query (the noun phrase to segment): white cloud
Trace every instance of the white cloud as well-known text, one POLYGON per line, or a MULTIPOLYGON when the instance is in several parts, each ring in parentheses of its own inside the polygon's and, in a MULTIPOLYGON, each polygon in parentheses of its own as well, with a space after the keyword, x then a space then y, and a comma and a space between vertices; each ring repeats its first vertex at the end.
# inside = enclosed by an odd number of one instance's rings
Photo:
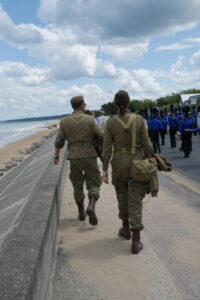
POLYGON ((102 59, 98 59, 97 64, 97 75, 96 75, 97 77, 108 78, 115 78, 117 75, 117 69, 114 65, 114 64, 108 61, 103 61, 102 59))
POLYGON ((134 79, 139 83, 141 88, 141 92, 145 91, 145 95, 149 93, 150 95, 155 94, 153 95, 158 95, 160 94, 162 90, 160 85, 154 77, 151 71, 149 70, 144 69, 140 69, 138 70, 134 70, 132 71, 134 79))
POLYGON ((189 48, 191 48, 195 47, 200 46, 200 38, 186 38, 188 39, 184 39, 180 42, 177 42, 172 44, 164 45, 162 45, 156 48, 155 51, 159 51, 174 50, 181 50, 189 48))
POLYGON ((175 70, 184 66, 185 58, 184 56, 179 56, 177 60, 173 65, 172 63, 171 70, 175 70))
MULTIPOLYGON (((171 81, 173 85, 174 84, 177 84, 176 87, 177 90, 181 90, 189 88, 200 87, 200 72, 199 70, 195 71, 191 71, 187 70, 186 65, 186 58, 183 56, 179 56, 177 60, 174 64, 172 64, 170 69, 168 72, 164 71, 159 71, 159 76, 161 76, 171 81)), ((199 52, 199 58, 200 56, 200 50, 199 52)))
POLYGON ((38 12, 38 16, 42 19, 44 20, 42 21, 49 22, 47 21, 53 19, 54 15, 58 0, 40 0, 40 7, 38 12))
POLYGON ((184 42, 190 43, 196 45, 194 44, 200 45, 200 38, 195 38, 191 37, 191 38, 184 39, 184 42))
POLYGON ((160 85, 157 81, 153 75, 152 71, 142 69, 130 71, 128 71, 124 69, 119 69, 118 78, 114 81, 114 85, 116 89, 124 89, 128 91, 132 98, 142 99, 147 98, 151 98, 155 99, 163 91, 160 85))
POLYGON ((200 51, 198 51, 192 55, 191 62, 194 66, 195 64, 195 67, 200 67, 200 51))
MULTIPOLYGON (((29 35, 30 33, 30 25, 25 25, 23 24, 16 26, 1 7, 2 16, 0 14, 0 19, 5 19, 7 24, 10 23, 10 35, 7 34, 0 25, 0 35, 12 45, 14 45, 19 48, 27 48, 29 55, 40 58, 46 61, 51 69, 51 73, 52 79, 59 80, 69 80, 82 77, 91 77, 95 76, 96 71, 100 72, 108 77, 112 77, 115 70, 114 64, 105 61, 105 65, 100 63, 100 59, 97 59, 98 46, 78 44, 76 35, 70 30, 64 30, 56 28, 54 25, 50 25, 45 28, 34 26, 34 28, 41 38, 37 43, 33 43, 29 35), (24 40, 19 40, 20 35, 24 37, 24 40), (27 35, 27 39, 25 38, 24 31, 27 35), (16 35, 15 28, 17 28, 17 33, 16 35), (3 16, 6 18, 1 18, 3 16)), ((32 84, 32 82, 38 83, 36 78, 23 79, 28 84, 32 84)))
POLYGON ((32 44, 37 44, 42 42, 42 37, 36 26, 32 24, 27 25, 25 24, 15 25, 8 15, 3 9, 1 3, 0 5, 0 38, 2 38, 13 45, 17 45, 20 47, 25 47, 25 45, 32 44))
POLYGON ((0 65, 0 70, 1 88, 3 89, 8 87, 11 85, 14 89, 16 86, 16 84, 22 85, 37 86, 43 85, 49 82, 50 79, 49 74, 49 69, 33 67, 28 67, 30 66, 23 64, 25 63, 11 62, 1 62, 0 65))
POLYGON ((61 49, 56 55, 51 58, 52 68, 52 73, 54 78, 58 80, 66 80, 75 78, 83 76, 87 76, 89 77, 93 76, 96 70, 97 65, 97 61, 96 56, 97 48, 93 46, 84 46, 79 44, 70 46, 65 49, 61 49))
POLYGON ((0 111, 0 119, 8 119, 17 116, 21 117, 30 115, 26 112, 33 109, 32 114, 37 115, 43 112, 45 115, 45 110, 49 106, 45 106, 45 100, 43 108, 42 101, 44 92, 49 93, 50 88, 50 83, 48 79, 48 69, 43 69, 34 67, 30 67, 22 63, 6 62, 2 62, 0 65, 0 81, 1 83, 0 88, 1 100, 4 104, 4 109, 0 111), (36 114, 35 110, 40 107, 36 114))
POLYGON ((30 55, 48 60, 49 58, 61 49, 74 44, 77 43, 76 36, 71 30, 64 30, 56 28, 54 25, 49 25, 45 28, 40 27, 32 24, 21 24, 17 25, 13 23, 11 19, 3 9, 0 4, 0 38, 4 40, 10 44, 20 49, 27 48, 30 55))
POLYGON ((130 71, 128 71, 122 68, 121 67, 118 71, 118 75, 116 80, 114 81, 114 85, 116 90, 124 89, 128 91, 129 93, 132 92, 138 92, 140 91, 140 87, 139 83, 135 80, 134 79, 130 71))
MULTIPOLYGON (((169 34, 195 25, 200 18, 200 2, 196 0, 186 1, 187 0, 165 1, 149 0, 147 6, 147 1, 135 0, 112 0, 108 1, 86 0, 40 0, 40 7, 38 13, 41 20, 48 23, 42 26, 30 24, 15 24, 0 4, 0 39, 19 49, 27 49, 28 55, 37 58, 39 66, 32 67, 22 63, 6 62, 0 62, 0 85, 1 100, 0 119, 7 117, 11 118, 65 113, 71 111, 69 99, 76 94, 83 94, 90 109, 98 109, 102 104, 112 100, 117 90, 124 89, 128 91, 131 97, 139 99, 150 98, 154 99, 166 94, 170 91, 175 91, 200 86, 200 71, 187 71, 188 62, 184 56, 179 56, 167 71, 159 70, 152 71, 145 68, 145 64, 148 59, 148 65, 152 67, 157 55, 152 49, 150 43, 153 36, 156 40, 156 35, 169 34), (141 62, 140 67, 134 68, 133 64, 141 62), (63 88, 65 81, 68 81, 65 88, 63 88)), ((200 38, 192 37, 178 41, 173 34, 173 43, 156 47, 156 51, 172 50, 182 50, 188 48, 200 46, 200 38)), ((190 62, 195 66, 199 67, 200 51, 196 51, 191 58, 190 62)), ((159 53, 160 65, 162 69, 162 59, 166 53, 159 53)))
POLYGON ((173 92, 175 91, 177 92, 181 90, 185 90, 189 88, 200 88, 200 71, 199 71, 177 70, 172 68, 172 69, 168 71, 158 70, 154 71, 153 74, 155 78, 162 79, 160 78, 165 79, 167 80, 167 84, 173 92))
POLYGON ((1 97, 1 101, 0 120, 6 119, 36 116, 52 115, 72 112, 70 104, 70 100, 72 96, 81 94, 84 96, 89 109, 99 109, 102 104, 112 101, 117 90, 124 89, 128 91, 132 99, 155 99, 161 96, 164 96, 170 92, 177 91, 191 87, 200 88, 200 71, 192 72, 185 70, 180 70, 182 64, 185 58, 179 57, 176 63, 173 64, 168 72, 160 70, 154 71, 143 69, 128 71, 122 68, 118 69, 114 69, 116 73, 115 78, 109 92, 95 83, 87 84, 82 86, 74 84, 65 89, 54 87, 48 76, 48 69, 33 68, 21 63, 16 63, 8 62, 0 63, 0 79, 1 85, 0 89, 1 97), (163 86, 158 82, 162 77, 172 84, 163 86))
POLYGON ((41 4, 38 15, 43 22, 52 22, 62 27, 72 26, 78 30, 85 31, 89 31, 91 34, 95 32, 100 36, 106 38, 138 38, 151 36, 157 34, 165 34, 171 32, 175 32, 195 25, 199 21, 200 15, 200 2, 196 0, 192 0, 189 2, 186 0, 176 0, 176 3, 172 0, 167 1, 162 1, 152 0, 147 2, 139 0, 132 1, 130 0, 109 0, 111 1, 103 0, 99 1, 95 0, 82 1, 76 0, 41 0, 41 4))
POLYGON ((125 45, 127 44, 121 44, 105 45, 101 47, 101 51, 105 53, 110 55, 114 60, 115 62, 120 63, 129 64, 134 63, 143 58, 143 56, 148 50, 148 42, 143 42, 145 43, 136 43, 125 45))
POLYGON ((67 90, 67 94, 69 98, 70 98, 75 95, 80 95, 80 94, 84 96, 86 102, 90 109, 100 109, 101 105, 108 102, 108 101, 112 100, 113 96, 113 94, 109 92, 104 91, 103 89, 96 84, 87 84, 82 87, 79 87, 75 85, 71 87, 67 90))
POLYGON ((22 63, 4 62, 0 64, 0 80, 1 84, 0 88, 1 100, 0 120, 6 119, 38 116, 53 115, 71 112, 70 100, 72 96, 82 94, 85 98, 90 109, 99 109, 103 103, 107 102, 111 95, 96 84, 86 84, 81 87, 75 84, 70 87, 65 89, 61 88, 56 88, 50 80, 48 76, 48 69, 32 68, 22 63))
POLYGON ((177 43, 170 44, 157 47, 155 50, 155 51, 159 51, 174 50, 180 50, 189 48, 193 47, 192 45, 180 43, 177 42, 177 43))
POLYGON ((56 54, 60 55, 63 51, 65 49, 75 44, 77 44, 77 39, 75 34, 70 30, 64 30, 56 28, 54 25, 49 25, 48 27, 44 28, 37 27, 37 28, 40 33, 42 37, 42 41, 40 44, 36 44, 28 46, 27 47, 28 50, 30 55, 33 56, 48 60, 53 56, 56 54))

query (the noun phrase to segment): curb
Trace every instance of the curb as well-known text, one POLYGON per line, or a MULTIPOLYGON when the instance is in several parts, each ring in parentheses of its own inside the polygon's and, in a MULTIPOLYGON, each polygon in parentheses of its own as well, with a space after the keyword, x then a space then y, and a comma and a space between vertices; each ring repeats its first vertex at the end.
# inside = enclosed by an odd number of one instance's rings
POLYGON ((175 182, 179 185, 180 185, 189 192, 193 193, 194 194, 198 197, 200 196, 200 187, 199 183, 194 180, 193 180, 190 178, 185 176, 178 172, 174 170, 173 171, 169 173, 165 172, 161 172, 161 174, 167 177, 171 180, 175 182))

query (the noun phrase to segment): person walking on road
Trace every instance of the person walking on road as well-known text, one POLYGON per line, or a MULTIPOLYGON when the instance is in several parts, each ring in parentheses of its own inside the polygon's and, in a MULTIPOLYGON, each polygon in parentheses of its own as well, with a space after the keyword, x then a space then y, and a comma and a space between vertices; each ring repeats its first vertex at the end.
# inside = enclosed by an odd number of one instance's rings
POLYGON ((186 107, 185 109, 185 113, 184 118, 181 122, 178 130, 181 134, 182 141, 182 145, 181 147, 184 152, 185 156, 183 157, 188 158, 192 151, 192 136, 193 130, 195 127, 194 120, 192 116, 189 116, 189 107, 186 107))
POLYGON ((176 148, 176 134, 178 130, 179 122, 179 120, 175 113, 175 110, 173 109, 172 108, 171 113, 168 118, 169 130, 170 140, 171 148, 176 148))
POLYGON ((161 145, 164 146, 165 144, 165 136, 167 133, 167 120, 164 116, 163 111, 160 111, 160 119, 159 117, 160 123, 160 131, 161 141, 161 145))
POLYGON ((161 153, 160 143, 159 139, 159 135, 161 128, 160 120, 157 119, 157 116, 155 112, 151 117, 147 120, 148 128, 149 135, 153 145, 154 152, 155 154, 160 153, 161 153))
MULTIPOLYGON (((119 217, 122 221, 122 226, 119 230, 119 236, 120 236, 126 239, 131 239, 131 230, 132 232, 132 243, 131 250, 133 254, 137 254, 142 250, 143 246, 142 242, 140 240, 140 232, 144 227, 142 221, 142 208, 143 206, 142 201, 148 191, 148 184, 143 182, 141 183, 129 178, 130 167, 132 158, 131 154, 132 136, 133 126, 131 125, 132 114, 128 110, 130 103, 130 99, 128 93, 122 90, 117 92, 114 98, 114 102, 118 109, 117 117, 126 124, 130 124, 128 129, 123 129, 119 122, 115 116, 109 118, 107 122, 104 135, 103 152, 103 181, 108 184, 109 183, 108 174, 108 168, 111 157, 113 155, 111 163, 112 167, 112 184, 114 185, 118 202, 119 217)), ((147 128, 142 116, 138 115, 136 117, 136 153, 135 157, 138 159, 143 159, 145 154, 146 157, 153 157, 153 151, 151 143, 148 136, 147 128)))
POLYGON ((91 225, 98 225, 98 220, 95 211, 95 204, 99 197, 101 182, 101 177, 97 162, 97 155, 93 143, 93 139, 95 135, 103 136, 103 133, 95 123, 93 117, 84 113, 86 105, 83 96, 76 96, 71 99, 71 105, 74 110, 72 114, 64 118, 60 122, 60 128, 55 143, 55 154, 54 163, 59 164, 59 154, 60 150, 64 145, 66 139, 68 142, 68 151, 67 158, 70 162, 70 179, 73 185, 75 201, 78 207, 80 221, 84 221, 87 213, 89 217, 89 221, 91 225), (83 189, 84 183, 85 181, 88 192, 89 204, 85 213, 84 200, 85 197, 83 189))
POLYGON ((96 117, 95 122, 100 128, 101 129, 104 131, 106 124, 107 121, 109 117, 105 115, 106 114, 102 111, 100 111, 97 118, 96 117))
MULTIPOLYGON (((197 118, 197 128, 200 129, 200 106, 198 107, 197 118)), ((198 131, 199 133, 199 138, 200 136, 200 131, 198 131)))

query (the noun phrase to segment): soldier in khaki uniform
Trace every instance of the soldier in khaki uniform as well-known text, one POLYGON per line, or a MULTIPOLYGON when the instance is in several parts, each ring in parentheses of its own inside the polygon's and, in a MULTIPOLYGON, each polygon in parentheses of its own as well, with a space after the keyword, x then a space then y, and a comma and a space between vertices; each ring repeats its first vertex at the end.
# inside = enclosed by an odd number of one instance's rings
MULTIPOLYGON (((111 163, 112 167, 112 184, 114 185, 118 201, 119 217, 122 221, 122 226, 119 231, 119 235, 126 239, 130 239, 132 230, 132 253, 137 254, 142 250, 143 246, 140 240, 140 232, 143 228, 142 219, 142 201, 148 191, 148 187, 146 183, 137 182, 129 178, 129 174, 131 162, 132 129, 131 124, 129 130, 124 130, 115 117, 111 117, 107 122, 106 128, 104 133, 103 156, 103 180, 105 183, 109 183, 108 176, 108 166, 113 151, 113 155, 111 163)), ((153 156, 153 149, 148 136, 146 125, 142 117, 138 115, 136 120, 137 124, 136 131, 136 153, 135 158, 140 159, 153 156)), ((130 99, 128 93, 124 91, 120 91, 115 95, 114 102, 118 109, 118 116, 126 125, 131 117, 131 113, 128 110, 130 99)))
POLYGON ((60 128, 55 143, 55 154, 54 163, 58 165, 59 159, 59 154, 60 150, 64 145, 66 139, 68 142, 68 153, 67 157, 70 161, 70 178, 73 185, 75 201, 78 207, 79 215, 79 220, 84 221, 87 213, 91 225, 98 225, 98 220, 95 211, 95 204, 98 198, 101 184, 101 178, 99 169, 97 163, 97 154, 93 145, 93 139, 95 135, 103 136, 103 132, 95 124, 94 119, 92 116, 84 114, 85 106, 84 98, 81 96, 76 96, 71 99, 71 105, 74 110, 72 114, 62 119, 60 123, 60 128), (85 215, 84 200, 85 196, 83 190, 84 182, 86 183, 86 187, 88 191, 89 202, 85 215))

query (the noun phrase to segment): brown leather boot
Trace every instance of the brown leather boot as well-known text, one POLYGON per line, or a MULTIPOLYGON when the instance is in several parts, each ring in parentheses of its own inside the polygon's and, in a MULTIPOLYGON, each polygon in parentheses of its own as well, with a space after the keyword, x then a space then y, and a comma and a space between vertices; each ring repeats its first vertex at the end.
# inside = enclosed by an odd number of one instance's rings
POLYGON ((96 198, 94 196, 90 196, 92 197, 89 197, 89 203, 87 208, 86 213, 89 217, 89 223, 92 225, 96 225, 98 224, 98 220, 96 214, 95 215, 95 210, 96 198))
POLYGON ((86 215, 84 205, 83 203, 79 203, 77 204, 78 208, 79 216, 78 217, 80 221, 84 221, 86 217, 86 215))
POLYGON ((131 238, 131 233, 130 229, 129 220, 122 220, 122 226, 119 230, 119 236, 120 236, 128 240, 129 239, 131 238))
POLYGON ((130 230, 132 231, 132 243, 131 250, 132 254, 137 254, 143 249, 143 245, 141 241, 140 240, 140 230, 138 229, 134 229, 130 230))

